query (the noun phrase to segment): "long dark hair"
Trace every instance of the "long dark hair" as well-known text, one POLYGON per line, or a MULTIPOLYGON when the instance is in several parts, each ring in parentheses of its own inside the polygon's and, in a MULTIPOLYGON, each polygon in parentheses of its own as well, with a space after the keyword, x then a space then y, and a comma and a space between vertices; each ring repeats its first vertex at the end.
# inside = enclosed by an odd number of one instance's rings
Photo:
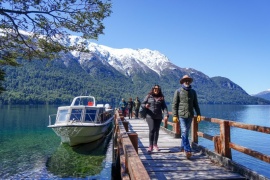
POLYGON ((163 94, 160 86, 156 84, 151 88, 151 90, 148 94, 153 96, 156 97, 163 97, 164 100, 164 95, 163 94), (154 88, 157 87, 159 88, 159 93, 158 94, 154 94, 154 88))

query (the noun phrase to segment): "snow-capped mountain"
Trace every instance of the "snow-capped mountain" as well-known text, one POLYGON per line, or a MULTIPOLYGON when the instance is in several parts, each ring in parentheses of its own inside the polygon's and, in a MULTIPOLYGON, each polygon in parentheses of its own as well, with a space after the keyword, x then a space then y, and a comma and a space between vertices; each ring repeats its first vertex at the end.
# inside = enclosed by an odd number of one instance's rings
POLYGON ((121 73, 126 76, 131 77, 139 73, 145 74, 152 73, 156 73, 160 77, 166 70, 177 71, 182 71, 181 75, 186 74, 197 76, 204 77, 202 78, 210 79, 208 76, 200 72, 190 68, 181 68, 171 63, 169 59, 163 54, 158 51, 154 51, 149 49, 131 49, 129 48, 117 49, 102 45, 99 45, 95 43, 83 40, 76 36, 71 36, 68 42, 68 45, 73 45, 77 43, 81 43, 83 41, 90 53, 83 53, 75 51, 71 52, 74 57, 78 58, 78 62, 83 66, 88 63, 90 63, 90 60, 94 57, 100 60, 104 64, 108 64, 121 73))
MULTIPOLYGON (((179 88, 179 80, 183 75, 188 74, 194 79, 193 86, 195 89, 199 89, 199 95, 213 103, 219 103, 225 99, 223 103, 229 103, 225 97, 228 92, 228 96, 231 96, 234 92, 236 97, 238 92, 243 95, 242 99, 248 99, 249 95, 239 86, 226 78, 218 77, 211 78, 203 73, 191 68, 182 68, 175 65, 162 53, 148 49, 131 49, 129 48, 117 49, 102 45, 97 44, 80 38, 76 36, 70 36, 69 40, 62 41, 67 45, 72 45, 80 43, 84 43, 90 52, 88 53, 84 53, 75 51, 71 52, 72 55, 84 69, 91 74, 92 69, 101 68, 103 73, 115 74, 115 70, 130 79, 130 81, 136 84, 138 81, 142 82, 147 81, 145 82, 159 83, 166 87, 170 87, 170 91, 173 89, 179 88), (210 99, 204 97, 209 97, 208 92, 213 90, 221 89, 217 91, 224 93, 222 97, 218 93, 212 94, 210 99)), ((241 103, 240 101, 235 103, 241 103)))
MULTIPOLYGON (((139 49, 135 50, 130 48, 116 49, 102 45, 99 45, 95 43, 87 41, 84 41, 85 44, 87 44, 87 49, 91 52, 89 53, 81 53, 76 51, 71 52, 74 56, 79 58, 79 63, 84 63, 86 59, 90 59, 94 53, 96 57, 107 62, 117 70, 122 73, 126 75, 130 76, 139 69, 145 72, 150 69, 160 75, 165 68, 172 66, 172 64, 166 56, 157 51, 153 51, 148 49, 139 49), (81 57, 82 54, 85 56, 81 57)), ((69 45, 73 45, 82 41, 81 39, 75 36, 70 37, 69 45)))
MULTIPOLYGON (((91 92, 94 96, 114 102, 114 101, 123 97, 127 98, 139 96, 141 100, 149 91, 154 84, 158 84, 162 86, 162 91, 166 98, 168 103, 172 102, 173 95, 176 89, 180 88, 179 80, 186 74, 193 78, 192 87, 197 91, 198 97, 200 103, 217 104, 269 104, 270 102, 259 98, 248 95, 241 87, 224 77, 210 77, 201 72, 191 68, 182 68, 175 65, 162 53, 148 49, 132 49, 128 48, 118 49, 113 48, 88 41, 76 36, 71 36, 67 39, 61 39, 61 43, 69 46, 81 43, 85 44, 89 52, 82 52, 74 51, 61 54, 58 59, 52 62, 52 67, 48 68, 41 64, 46 62, 35 61, 28 64, 26 61, 20 61, 24 64, 22 68, 8 68, 6 72, 8 76, 5 84, 10 94, 6 95, 2 101, 6 103, 13 99, 18 99, 17 90, 19 89, 24 96, 25 100, 20 99, 20 102, 24 102, 34 97, 47 97, 48 91, 54 98, 58 96, 59 90, 61 90, 61 97, 68 97, 78 93, 91 92), (19 73, 21 78, 15 78, 19 73)), ((52 99, 49 103, 59 103, 57 99, 52 99)))

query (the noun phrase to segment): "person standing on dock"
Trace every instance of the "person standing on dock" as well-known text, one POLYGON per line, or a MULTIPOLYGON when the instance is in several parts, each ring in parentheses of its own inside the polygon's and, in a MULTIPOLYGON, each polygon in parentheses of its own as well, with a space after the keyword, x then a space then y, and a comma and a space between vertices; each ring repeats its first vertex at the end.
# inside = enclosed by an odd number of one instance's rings
POLYGON ((126 112, 127 104, 124 98, 123 97, 119 104, 119 108, 121 109, 122 113, 123 116, 126 117, 126 112))
POLYGON ((141 103, 138 97, 137 96, 134 102, 135 118, 138 119, 139 117, 139 110, 141 103))
POLYGON ((181 137, 182 139, 180 148, 185 151, 185 153, 188 160, 192 155, 189 139, 189 133, 191 126, 192 120, 194 116, 194 109, 195 109, 197 116, 197 121, 200 122, 201 118, 200 108, 199 108, 196 91, 192 89, 191 84, 193 80, 192 78, 187 75, 184 75, 180 81, 181 87, 175 91, 173 99, 172 108, 173 122, 179 123, 179 119, 180 117, 181 137))
POLYGON ((149 130, 149 145, 148 152, 157 151, 159 151, 158 144, 157 146, 158 141, 160 126, 163 118, 163 114, 161 113, 164 113, 164 119, 167 120, 169 116, 167 107, 164 96, 159 85, 155 85, 144 99, 141 104, 141 108, 146 108, 146 120, 148 124, 149 130))
POLYGON ((128 113, 129 119, 132 118, 133 111, 134 101, 133 103, 132 99, 131 97, 127 103, 128 113))

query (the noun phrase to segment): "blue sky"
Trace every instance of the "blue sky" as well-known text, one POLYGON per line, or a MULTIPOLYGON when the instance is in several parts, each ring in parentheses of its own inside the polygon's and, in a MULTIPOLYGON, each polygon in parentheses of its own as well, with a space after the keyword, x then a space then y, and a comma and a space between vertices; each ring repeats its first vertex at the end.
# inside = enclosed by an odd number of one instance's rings
POLYGON ((114 48, 125 48, 140 49, 145 48, 158 51, 167 56, 171 62, 180 67, 185 68, 193 68, 204 73, 209 77, 220 76, 228 78, 232 81, 240 86, 249 94, 255 94, 265 90, 270 89, 270 0, 164 0, 112 0, 113 6, 113 13, 104 22, 105 27, 104 34, 99 36, 99 40, 96 43, 114 48))

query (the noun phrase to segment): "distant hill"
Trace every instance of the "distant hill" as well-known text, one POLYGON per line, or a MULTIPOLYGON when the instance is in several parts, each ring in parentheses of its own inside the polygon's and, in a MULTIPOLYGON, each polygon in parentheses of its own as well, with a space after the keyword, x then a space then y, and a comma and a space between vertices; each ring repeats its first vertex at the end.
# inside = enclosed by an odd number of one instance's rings
POLYGON ((268 89, 268 90, 260 92, 260 93, 253 95, 251 96, 262 98, 266 100, 270 101, 270 89, 268 89))
MULTIPOLYGON (((171 63, 167 57, 157 51, 152 51, 148 49, 115 49, 93 43, 89 43, 89 47, 90 53, 69 52, 69 53, 60 55, 60 58, 50 62, 37 60, 31 62, 21 61, 22 66, 17 68, 11 67, 4 67, 7 75, 4 84, 7 91, 0 95, 0 103, 5 104, 69 104, 73 97, 77 95, 94 95, 99 103, 103 103, 108 102, 116 107, 121 98, 134 98, 138 96, 141 100, 148 93, 153 85, 157 84, 161 85, 163 93, 168 103, 172 102, 173 95, 174 91, 180 87, 179 80, 183 75, 188 74, 194 79, 192 86, 197 92, 200 104, 270 104, 270 101, 248 95, 241 87, 224 77, 209 77, 201 72, 191 68, 182 68, 171 63)), ((70 40, 69 43, 76 43, 77 39, 70 40)))

